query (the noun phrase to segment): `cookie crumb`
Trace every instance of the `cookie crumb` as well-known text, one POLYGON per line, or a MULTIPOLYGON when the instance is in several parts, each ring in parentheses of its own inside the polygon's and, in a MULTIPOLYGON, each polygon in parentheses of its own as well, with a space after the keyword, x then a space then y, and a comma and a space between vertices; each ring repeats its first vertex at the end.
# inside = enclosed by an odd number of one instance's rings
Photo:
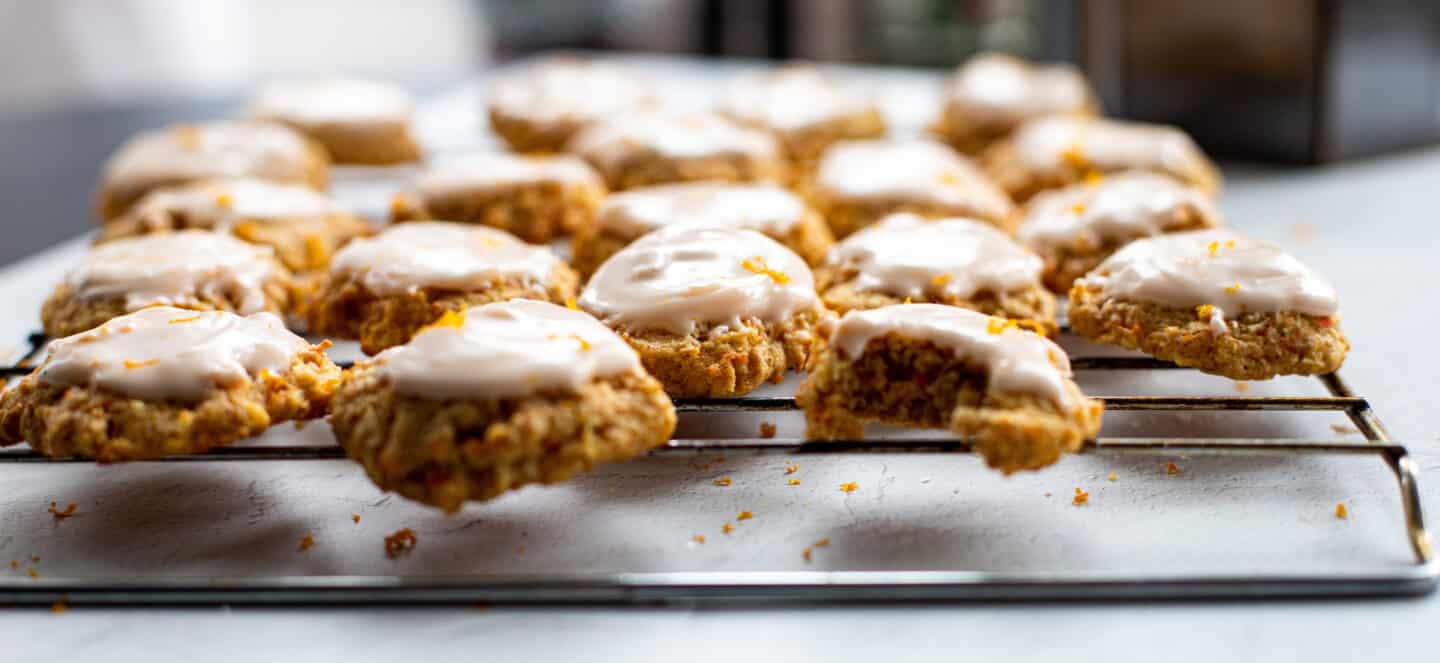
POLYGON ((829 547, 831 543, 830 537, 826 537, 818 540, 812 545, 817 548, 822 548, 829 547))
POLYGON ((361 518, 360 514, 352 514, 351 518, 352 518, 353 523, 358 524, 360 523, 361 519, 361 518))
POLYGON ((62 599, 51 604, 50 609, 51 613, 57 615, 65 613, 68 609, 68 604, 62 599))
POLYGON ((298 431, 302 431, 308 424, 310 420, 297 419, 291 423, 293 423, 294 430, 298 431))
POLYGON ((731 523, 727 522, 722 525, 722 532, 727 535, 732 533, 735 528, 731 523))
POLYGON ((705 536, 702 534, 697 534, 692 537, 692 541, 697 544, 705 544, 705 536))
POLYGON ((846 482, 839 485, 840 492, 851 493, 855 492, 858 488, 858 482, 846 482))
POLYGON ((797 473, 800 466, 796 465, 789 465, 785 467, 784 472, 785 475, 791 475, 797 473))
POLYGON ((523 556, 526 551, 526 547, 523 545, 518 545, 515 550, 515 554, 518 556, 523 556))
POLYGON ((792 479, 787 480, 787 484, 791 486, 793 486, 800 485, 800 481, 801 480, 792 478, 792 479))
POLYGON ((806 563, 812 562, 813 554, 812 548, 808 547, 802 550, 802 557, 806 563))
POLYGON ((1118 476, 1116 472, 1112 471, 1107 475, 1107 481, 1114 482, 1118 481, 1118 476))
POLYGON ((315 538, 311 535, 307 534, 307 535, 302 536, 299 542, 297 552, 303 552, 307 551, 315 545, 315 538))
POLYGON ((1233 389, 1237 392, 1243 393, 1249 391, 1249 383, 1241 381, 1237 381, 1232 384, 1233 389))
POLYGON ((1359 429, 1354 427, 1354 426, 1342 424, 1331 424, 1330 427, 1332 431, 1338 435, 1347 435, 1358 434, 1360 433, 1359 429))
POLYGON ((19 560, 12 559, 10 562, 10 568, 13 570, 17 570, 19 567, 19 560))
POLYGON ((1182 474, 1183 470, 1174 462, 1168 462, 1166 466, 1166 474, 1171 476, 1176 475, 1182 474))
POLYGON ((724 487, 730 487, 733 483, 733 479, 730 477, 722 477, 713 481, 714 485, 724 487))
POLYGON ((1083 490, 1079 487, 1076 487, 1074 496, 1072 500, 1073 505, 1077 506, 1088 505, 1089 493, 1083 490))
POLYGON ((32 563, 37 563, 41 561, 41 557, 37 554, 32 554, 31 559, 32 563))
POLYGON ((40 575, 38 571, 32 567, 32 568, 27 569, 27 576, 33 579, 39 579, 40 575))
POLYGON ((1336 504, 1334 511, 1335 517, 1343 520, 1348 518, 1348 511, 1346 505, 1342 502, 1336 504))
POLYGON ((775 424, 770 422, 761 422, 759 425, 759 430, 761 438, 768 439, 774 438, 777 432, 777 428, 775 424))
POLYGON ((403 528, 384 538, 384 547, 387 558, 392 559, 397 559, 410 553, 417 544, 418 539, 414 531, 409 528, 403 528))
POLYGON ((76 511, 79 506, 75 503, 69 503, 63 510, 57 508, 57 502, 51 502, 47 512, 57 520, 63 520, 77 515, 76 511))
POLYGON ((747 520, 753 518, 753 513, 748 510, 741 510, 737 515, 736 521, 742 521, 747 520))

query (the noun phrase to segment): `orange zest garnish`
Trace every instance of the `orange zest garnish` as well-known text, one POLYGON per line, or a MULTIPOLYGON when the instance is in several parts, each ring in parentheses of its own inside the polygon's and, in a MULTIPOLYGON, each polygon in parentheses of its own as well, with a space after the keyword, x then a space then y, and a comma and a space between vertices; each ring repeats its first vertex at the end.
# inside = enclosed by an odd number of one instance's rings
POLYGON ((571 333, 570 338, 574 339, 579 345, 581 352, 588 352, 592 349, 592 345, 578 334, 571 333))
POLYGON ((458 329, 462 328, 465 322, 465 317, 464 313, 451 310, 447 310, 441 317, 428 325, 424 329, 426 330, 434 328, 453 328, 458 329))
POLYGON ((573 310, 579 310, 579 308, 574 297, 574 296, 565 298, 564 304, 568 309, 573 310))
POLYGON ((1224 289, 1227 294, 1233 295, 1237 293, 1241 288, 1241 284, 1238 282, 1230 286, 1228 286, 1224 289))
POLYGON ((199 320, 202 317, 199 315, 192 316, 175 318, 168 320, 168 324, 180 324, 192 322, 199 320))
POLYGON ((991 317, 987 323, 987 332, 990 334, 1002 334, 1009 329, 1022 329, 1029 330, 1041 335, 1045 335, 1045 327, 1036 321, 1027 319, 1006 319, 991 317))
POLYGON ((227 193, 220 193, 215 196, 214 202, 217 206, 223 209, 230 209, 233 205, 233 197, 227 193))
POLYGON ((1208 253, 1210 257, 1215 257, 1217 254, 1220 245, 1218 241, 1211 241, 1208 246, 1208 253))
POLYGON ((931 278, 931 284, 938 287, 943 286, 953 279, 953 275, 949 273, 944 273, 931 278))
POLYGON ((137 369, 155 365, 160 362, 159 357, 147 360, 141 361, 124 360, 123 364, 126 369, 137 369))
POLYGON ((1071 204, 1070 211, 1076 215, 1080 215, 1084 213, 1086 209, 1086 204, 1082 201, 1078 201, 1072 205, 1071 204))
POLYGON ((960 184, 962 180, 960 175, 956 170, 948 169, 941 172, 938 177, 938 181, 943 185, 952 186, 960 184))
POLYGON ((802 552, 802 557, 804 561, 808 563, 812 561, 813 556, 813 552, 812 548, 806 547, 802 552))
POLYGON ((769 268, 763 256, 756 256, 742 262, 742 267, 747 270, 755 274, 762 274, 768 276, 774 281, 779 284, 785 284, 790 281, 790 277, 785 273, 769 268))
POLYGON ((1211 305, 1207 304, 1196 307, 1197 316, 1201 319, 1208 319, 1213 315, 1214 307, 1211 305))
POLYGON ((736 521, 742 521, 747 520, 753 518, 753 513, 748 510, 742 510, 737 514, 736 521))
POLYGON ((787 485, 793 486, 800 485, 800 480, 792 478, 792 479, 787 480, 787 485))
POLYGON ((200 148, 202 135, 200 130, 196 127, 191 125, 179 125, 174 130, 175 136, 177 141, 181 147, 187 150, 193 150, 200 148))
POLYGON ((1118 481, 1118 476, 1116 472, 1113 471, 1108 474, 1107 481, 1114 482, 1118 481))
POLYGON ((1089 187, 1094 187, 1099 185, 1104 179, 1104 175, 1098 171, 1091 170, 1086 173, 1084 179, 1084 183, 1089 187))
POLYGON ((905 304, 909 304, 913 303, 912 299, 910 296, 906 296, 905 300, 902 302, 905 304))
POLYGON ((724 487, 730 487, 733 483, 733 479, 729 477, 722 477, 724 478, 715 479, 713 482, 714 485, 724 487))
POLYGON ((840 492, 848 493, 852 493, 858 490, 858 482, 846 482, 839 485, 840 492))
POLYGON ((798 471, 799 467, 798 465, 790 465, 785 467, 784 472, 785 475, 789 475, 794 474, 798 471))
POLYGON ((402 194, 394 194, 390 201, 390 210, 393 215, 398 215, 408 211, 409 205, 406 197, 402 194))
POLYGON ((1089 493, 1076 486, 1074 496, 1072 499, 1072 504, 1078 506, 1088 504, 1089 493))

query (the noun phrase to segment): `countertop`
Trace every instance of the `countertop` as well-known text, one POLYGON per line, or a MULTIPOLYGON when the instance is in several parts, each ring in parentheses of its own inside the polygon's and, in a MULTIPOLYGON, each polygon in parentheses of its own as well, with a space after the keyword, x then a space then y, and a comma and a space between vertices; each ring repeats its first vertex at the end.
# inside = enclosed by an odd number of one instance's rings
MULTIPOLYGON (((1374 459, 1176 459, 1184 473, 1167 477, 1163 460, 1085 454, 1041 472, 1003 479, 968 458, 806 458, 799 487, 788 489, 779 478, 780 459, 647 460, 601 471, 566 486, 528 490, 447 518, 379 494, 348 461, 218 466, 40 467, 0 466, 0 561, 16 559, 44 574, 359 573, 431 574, 481 569, 608 569, 1091 568, 1100 569, 1331 568, 1408 563, 1391 478, 1374 459), (412 558, 393 563, 379 554, 379 538, 400 526, 413 526, 422 538, 412 558), (49 501, 78 502, 81 517, 58 523, 44 511, 49 501), (757 513, 729 537, 718 530, 741 508, 757 513), (798 552, 823 535, 834 541, 807 565, 798 552), (1071 506, 1067 492, 1082 485, 1093 495, 1087 507, 1071 506), (834 489, 840 481, 858 481, 861 490, 847 496, 834 489), (1352 507, 1349 521, 1330 515, 1337 500, 1352 507), (317 547, 299 554, 295 542, 313 532, 317 547), (712 485, 718 476, 733 476, 733 491, 712 485)), ((0 660, 367 660, 446 656, 549 660, 724 659, 836 660, 922 657, 991 660, 1253 660, 1432 659, 1440 596, 1414 599, 1221 602, 978 604, 755 608, 672 607, 660 608, 71 609, 61 614, 15 608, 0 614, 0 660)), ((1421 463, 1426 507, 1440 515, 1440 420, 1434 412, 1440 361, 1425 342, 1440 324, 1440 311, 1429 292, 1440 233, 1427 203, 1440 185, 1440 151, 1422 151, 1321 169, 1283 170, 1229 167, 1222 205, 1233 225, 1287 246, 1337 284, 1352 352, 1342 373, 1421 463)), ((0 352, 32 328, 45 291, 84 247, 73 240, 0 271, 0 297, 13 315, 0 319, 0 352)), ((427 144, 451 152, 488 147, 475 112, 483 81, 432 98, 419 119, 427 144)), ((887 89, 888 111, 904 126, 923 114, 933 74, 865 70, 857 75, 887 89)), ((1081 376, 1093 393, 1234 393, 1230 382, 1193 376, 1119 382, 1081 376)), ((647 61, 668 76, 673 97, 702 100, 723 69, 673 61, 647 61)), ((376 208, 404 174, 362 173, 341 179, 339 195, 362 207, 376 208)), ((1346 438, 1328 421, 1220 423, 1274 435, 1346 438)), ((1203 417, 1167 423, 1107 419, 1108 430, 1173 429, 1201 436, 1218 424, 1203 417)), ((323 440, 328 432, 318 423, 298 432, 286 427, 265 438, 323 440)), ((1252 394, 1314 390, 1306 383, 1249 384, 1252 394)), ((797 431, 795 421, 780 421, 782 435, 797 431)), ((691 434, 715 432, 697 422, 691 434)))

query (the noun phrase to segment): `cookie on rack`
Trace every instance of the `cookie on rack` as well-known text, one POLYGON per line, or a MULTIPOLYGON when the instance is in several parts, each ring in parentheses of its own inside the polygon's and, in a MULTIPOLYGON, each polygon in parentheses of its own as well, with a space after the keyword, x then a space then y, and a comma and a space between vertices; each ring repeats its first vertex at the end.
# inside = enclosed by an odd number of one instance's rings
POLYGON ((1009 137, 986 150, 982 157, 983 166, 993 179, 1017 201, 1024 202, 1043 190, 1063 187, 1102 175, 1123 171, 1143 171, 1167 175, 1213 196, 1221 188, 1221 177, 1215 166, 1186 133, 1173 126, 1087 117, 1051 116, 1026 122, 1009 137))
POLYGON ((773 70, 744 73, 732 80, 722 99, 720 111, 736 121, 771 132, 779 139, 789 160, 799 169, 811 169, 829 146, 841 140, 879 138, 886 133, 886 122, 877 105, 871 100, 842 84, 812 65, 792 64, 773 70))
POLYGON ((1102 342, 1144 352, 1157 358, 1237 380, 1259 380, 1287 374, 1311 375, 1335 372, 1341 365, 1350 346, 1338 326, 1338 298, 1333 287, 1309 267, 1273 244, 1221 229, 1170 234, 1134 241, 1110 256, 1089 274, 1075 282, 1069 293, 1069 323, 1076 333, 1102 342))
POLYGON ((587 279, 608 258, 641 236, 658 229, 681 227, 739 228, 758 231, 784 244, 812 265, 821 262, 835 241, 825 221, 798 196, 775 184, 733 184, 717 182, 700 182, 660 185, 631 190, 608 196, 597 213, 595 223, 576 235, 572 248, 572 265, 587 279))
POLYGON ((931 218, 962 217, 981 220, 1010 232, 1014 207, 1010 199, 985 176, 972 162, 941 143, 928 140, 896 140, 846 141, 836 144, 825 153, 814 176, 805 186, 807 196, 814 207, 825 217, 836 237, 843 238, 893 213, 910 212, 931 218))
POLYGON ((544 243, 589 227, 607 190, 600 176, 582 160, 571 155, 536 156, 502 153, 480 153, 442 160, 426 168, 416 179, 410 192, 398 195, 391 201, 394 220, 436 219, 480 224, 501 229, 530 242, 544 243))
POLYGON ((669 112, 643 112, 618 115, 592 124, 578 132, 568 144, 567 149, 588 161, 604 178, 610 190, 622 190, 673 182, 708 180, 735 182, 784 182, 788 176, 788 167, 778 141, 767 132, 742 125, 717 114, 706 112, 673 113, 669 112))
POLYGON ((1017 235, 1021 241, 1045 259, 1044 282, 1055 293, 1066 294, 1074 281, 1093 269, 1118 249, 1133 240, 1167 233, 1212 228, 1221 225, 1221 215, 1217 206, 1204 191, 1165 176, 1147 172, 1126 172, 1111 176, 1094 176, 1087 182, 1036 194, 1023 208, 1017 235))
POLYGON ((337 253, 323 282, 304 308, 311 332, 346 339, 357 339, 368 355, 409 341, 418 330, 442 318, 446 312, 459 312, 476 305, 518 298, 528 298, 560 303, 573 300, 578 286, 578 276, 546 247, 527 244, 505 232, 482 226, 442 222, 422 221, 393 225, 373 237, 357 239, 337 253))
POLYGON ((513 300, 451 312, 404 345, 394 347, 348 370, 334 398, 330 420, 339 443, 379 487, 453 513, 468 500, 487 500, 527 484, 560 482, 599 463, 624 461, 665 443, 677 424, 674 408, 658 381, 646 374, 633 350, 605 326, 584 313, 533 300, 513 300))
POLYGON ((1099 114, 1099 101, 1085 77, 1073 66, 1061 64, 1037 64, 1000 53, 986 53, 970 58, 949 77, 944 88, 942 113, 930 130, 957 150, 967 154, 978 154, 995 142, 1008 136, 1016 127, 1029 120, 1052 115, 1089 116, 1099 114))
POLYGON ((781 382, 787 369, 805 370, 823 341, 814 327, 829 317, 815 293, 812 273, 801 257, 758 231, 731 229, 679 228, 657 231, 635 241, 605 262, 588 282, 580 298, 580 307, 604 321, 637 350, 643 363, 673 397, 725 397, 745 394, 766 382, 781 382))
POLYGON ((490 86, 487 101, 490 126, 516 152, 560 152, 579 129, 596 121, 629 114, 657 106, 657 98, 649 81, 623 66, 571 58, 550 58, 535 66, 498 77, 490 86))
POLYGON ((830 334, 829 345, 798 390, 795 401, 806 411, 807 436, 813 439, 862 439, 866 421, 921 428, 946 428, 966 438, 989 465, 1007 473, 1046 467, 1099 433, 1103 405, 1083 395, 1072 379, 1068 357, 1061 348, 1043 336, 1022 329, 1014 322, 960 308, 933 304, 901 304, 847 313, 830 334))
POLYGON ((98 214, 103 221, 123 214, 131 205, 153 189, 210 179, 248 177, 307 186, 319 190, 327 189, 329 178, 329 159, 323 147, 288 127, 270 123, 221 121, 194 125, 180 125, 142 132, 127 140, 104 164, 97 196, 98 214))
POLYGON ((45 301, 40 313, 45 333, 52 338, 67 336, 97 327, 110 319, 151 306, 165 305, 200 311, 219 310, 246 315, 261 312, 284 314, 290 305, 293 283, 291 273, 276 260, 270 247, 247 243, 229 235, 199 230, 184 231, 119 239, 92 247, 45 301))
POLYGON ((286 125, 304 134, 322 145, 335 164, 386 165, 418 161, 422 154, 411 128, 415 105, 408 92, 396 85, 372 80, 333 78, 277 82, 262 87, 250 104, 247 114, 253 119, 286 125))
POLYGON ((121 216, 103 224, 95 241, 102 243, 121 238, 188 230, 204 230, 228 233, 245 241, 270 247, 285 266, 296 273, 324 269, 335 251, 350 240, 371 233, 370 223, 322 193, 304 186, 250 178, 208 180, 150 191, 121 216))
POLYGON ((841 241, 830 253, 827 261, 815 271, 817 287, 826 306, 837 314, 903 303, 934 303, 960 307, 1003 318, 1017 320, 1050 336, 1057 333, 1055 298, 1040 282, 1043 263, 1040 258, 989 224, 963 218, 927 219, 911 213, 895 213, 841 241))
POLYGON ((49 457, 83 457, 105 462, 150 459, 171 455, 199 453, 262 433, 275 422, 320 418, 340 380, 340 369, 323 354, 326 344, 312 345, 287 330, 279 317, 266 312, 243 316, 225 311, 199 311, 160 305, 117 317, 91 330, 51 342, 43 364, 0 398, 0 446, 27 442, 37 451, 49 457))

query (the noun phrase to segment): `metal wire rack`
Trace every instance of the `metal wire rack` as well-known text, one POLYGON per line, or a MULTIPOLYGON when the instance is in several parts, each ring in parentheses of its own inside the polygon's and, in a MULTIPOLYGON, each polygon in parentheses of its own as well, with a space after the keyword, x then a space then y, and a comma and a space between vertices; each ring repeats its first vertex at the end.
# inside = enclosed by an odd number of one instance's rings
MULTIPOLYGON (((1317 377, 1328 397, 1185 397, 1115 396, 1102 398, 1108 411, 1327 411, 1344 413, 1365 438, 1362 443, 1289 439, 1198 439, 1100 438, 1087 443, 1083 451, 1127 454, 1294 455, 1361 455, 1378 457, 1391 469, 1397 481, 1414 564, 1390 570, 1350 572, 1181 575, 1076 571, 1018 572, 951 571, 679 572, 580 574, 515 574, 454 577, 352 576, 165 578, 0 578, 0 603, 47 604, 61 600, 76 604, 260 604, 283 605, 433 603, 549 603, 834 602, 933 600, 1077 600, 1415 595, 1433 592, 1440 574, 1422 512, 1416 465, 1403 445, 1393 442, 1367 400, 1354 394, 1337 373, 1317 377)), ((719 451, 739 455, 875 454, 944 454, 969 452, 967 441, 947 438, 814 442, 797 439, 732 438, 715 440, 674 439, 651 455, 680 455, 719 451)), ((300 461, 344 458, 338 445, 218 448, 204 454, 175 456, 157 462, 300 461)), ((675 404, 681 413, 785 412, 798 409, 792 397, 743 397, 718 399, 678 399, 675 404)), ((1074 371, 1137 371, 1181 369, 1171 363, 1141 357, 1074 357, 1074 371)), ((0 451, 0 464, 15 466, 42 463, 91 462, 78 459, 52 459, 28 450, 0 451)), ((28 373, 45 340, 37 334, 30 337, 31 351, 13 366, 0 367, 0 380, 28 373)))

